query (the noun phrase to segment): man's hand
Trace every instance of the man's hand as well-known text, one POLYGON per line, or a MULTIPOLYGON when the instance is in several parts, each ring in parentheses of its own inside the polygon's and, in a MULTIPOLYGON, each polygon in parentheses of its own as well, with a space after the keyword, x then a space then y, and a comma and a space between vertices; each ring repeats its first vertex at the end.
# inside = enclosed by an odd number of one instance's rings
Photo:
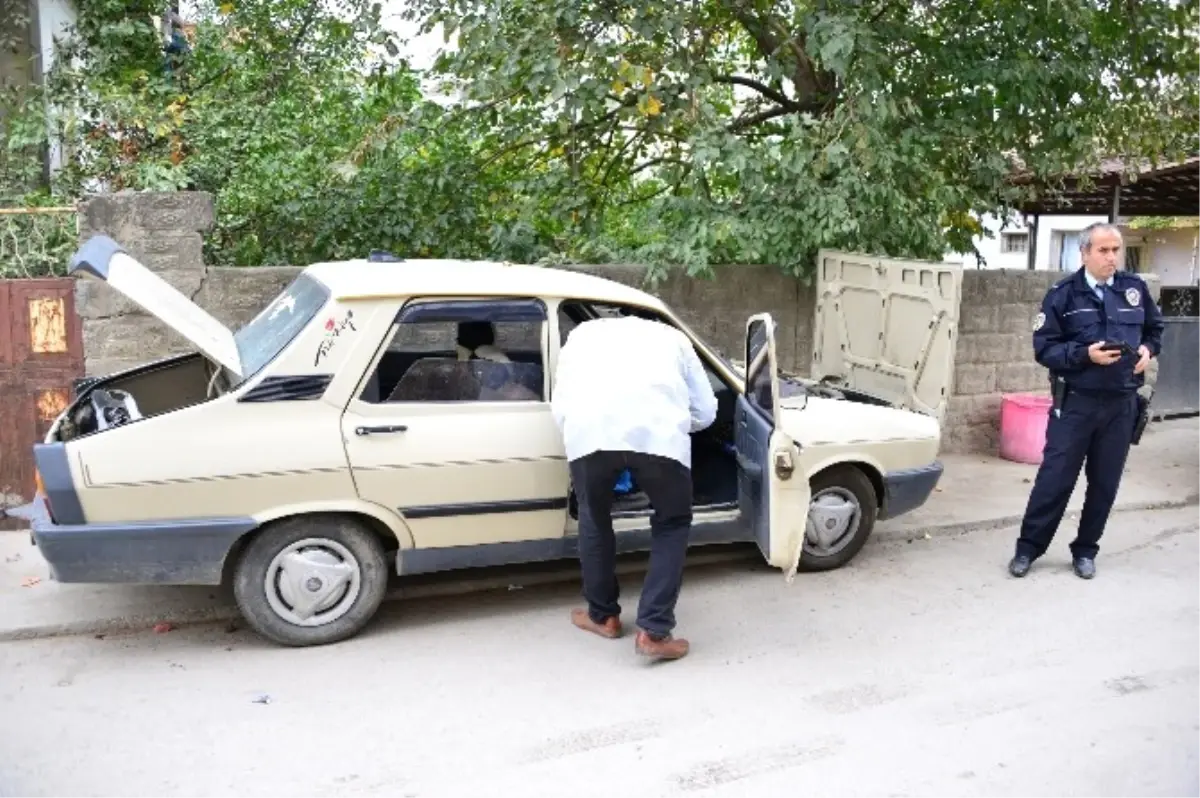
POLYGON ((1121 356, 1120 350, 1101 351, 1101 347, 1105 345, 1105 341, 1099 341, 1089 346, 1087 351, 1089 357, 1092 362, 1098 365, 1109 365, 1117 361, 1121 356))
POLYGON ((1134 369, 1134 374, 1141 374, 1148 365, 1151 359, 1151 354, 1147 346, 1143 345, 1138 348, 1138 351, 1140 358, 1134 369))

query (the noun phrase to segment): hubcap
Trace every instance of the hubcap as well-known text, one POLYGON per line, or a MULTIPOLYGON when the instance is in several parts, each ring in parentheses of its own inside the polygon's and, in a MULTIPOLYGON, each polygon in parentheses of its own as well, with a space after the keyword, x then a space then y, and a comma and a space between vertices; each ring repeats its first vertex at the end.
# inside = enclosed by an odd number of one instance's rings
POLYGON ((844 488, 832 487, 820 491, 811 499, 806 528, 805 551, 820 556, 830 556, 840 551, 853 539, 861 520, 861 508, 853 493, 844 488))
POLYGON ((349 611, 357 598, 361 587, 361 568, 353 554, 342 543, 322 538, 309 538, 292 543, 273 558, 267 570, 264 587, 268 603, 279 617, 298 626, 313 627, 332 623, 349 611))

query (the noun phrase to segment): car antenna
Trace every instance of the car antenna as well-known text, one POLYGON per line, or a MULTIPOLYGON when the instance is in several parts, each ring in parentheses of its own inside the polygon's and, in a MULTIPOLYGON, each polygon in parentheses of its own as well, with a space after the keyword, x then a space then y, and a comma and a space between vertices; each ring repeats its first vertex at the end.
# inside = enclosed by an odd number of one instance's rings
POLYGON ((379 249, 374 249, 369 252, 368 262, 403 262, 404 259, 388 251, 379 249))

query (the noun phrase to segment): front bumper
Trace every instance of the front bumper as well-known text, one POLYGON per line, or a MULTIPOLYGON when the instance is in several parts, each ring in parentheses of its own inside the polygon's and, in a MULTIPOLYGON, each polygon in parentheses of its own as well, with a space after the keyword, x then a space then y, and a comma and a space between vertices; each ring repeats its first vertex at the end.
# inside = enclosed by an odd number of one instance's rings
POLYGON ((50 567, 52 579, 66 583, 115 583, 193 585, 216 585, 221 583, 225 559, 237 540, 258 525, 250 518, 203 518, 108 524, 61 525, 52 523, 43 512, 32 519, 31 537, 50 567))
POLYGON ((890 519, 914 510, 925 504, 944 472, 944 467, 941 462, 935 461, 929 465, 919 468, 888 472, 883 478, 885 493, 883 502, 878 516, 880 520, 890 519))

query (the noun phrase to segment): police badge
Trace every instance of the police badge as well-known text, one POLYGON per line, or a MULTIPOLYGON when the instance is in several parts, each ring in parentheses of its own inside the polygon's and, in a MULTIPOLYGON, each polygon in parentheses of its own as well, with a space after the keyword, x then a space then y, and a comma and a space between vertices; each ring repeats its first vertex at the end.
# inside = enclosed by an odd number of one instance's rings
POLYGON ((1127 301, 1131 306, 1136 307, 1140 304, 1140 293, 1138 289, 1130 287, 1125 292, 1125 297, 1127 301))
POLYGON ((1045 313, 1039 312, 1035 317, 1033 324, 1033 331, 1035 332, 1041 329, 1044 325, 1046 318, 1045 313))

